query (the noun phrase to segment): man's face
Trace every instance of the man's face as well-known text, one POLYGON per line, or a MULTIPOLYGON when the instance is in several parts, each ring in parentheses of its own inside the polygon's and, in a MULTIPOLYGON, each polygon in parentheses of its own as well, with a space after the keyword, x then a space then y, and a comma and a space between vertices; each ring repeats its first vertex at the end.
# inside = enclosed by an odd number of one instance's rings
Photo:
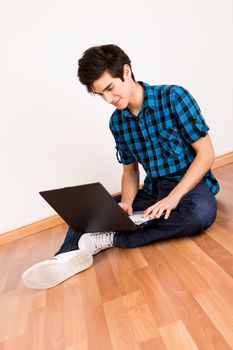
POLYGON ((119 78, 113 78, 110 73, 106 72, 102 74, 102 76, 93 83, 93 92, 97 94, 103 98, 106 102, 113 105, 117 108, 121 110, 126 108, 130 102, 131 93, 132 89, 131 84, 132 80, 131 75, 131 71, 126 64, 124 67, 124 82, 119 78))

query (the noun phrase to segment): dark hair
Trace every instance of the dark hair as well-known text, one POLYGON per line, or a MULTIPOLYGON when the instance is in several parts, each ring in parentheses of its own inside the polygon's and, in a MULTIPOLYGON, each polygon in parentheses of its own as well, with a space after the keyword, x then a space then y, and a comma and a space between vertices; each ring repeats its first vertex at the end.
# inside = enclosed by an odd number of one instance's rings
POLYGON ((92 85, 96 80, 100 78, 103 73, 107 71, 115 78, 117 77, 124 81, 123 74, 123 68, 124 64, 128 64, 130 66, 132 74, 131 75, 132 79, 135 81, 134 75, 131 66, 131 62, 129 58, 121 48, 112 44, 108 44, 110 45, 105 45, 92 47, 86 50, 81 57, 78 62, 78 77, 81 83, 86 86, 88 92, 93 93, 92 89, 92 85))

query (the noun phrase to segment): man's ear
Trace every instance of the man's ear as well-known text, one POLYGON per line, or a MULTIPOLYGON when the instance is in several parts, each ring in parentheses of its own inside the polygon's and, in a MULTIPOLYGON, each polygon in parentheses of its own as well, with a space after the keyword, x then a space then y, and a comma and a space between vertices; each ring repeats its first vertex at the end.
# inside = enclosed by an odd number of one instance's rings
POLYGON ((129 65, 128 64, 124 64, 123 68, 124 76, 125 77, 130 77, 131 75, 131 70, 129 65))

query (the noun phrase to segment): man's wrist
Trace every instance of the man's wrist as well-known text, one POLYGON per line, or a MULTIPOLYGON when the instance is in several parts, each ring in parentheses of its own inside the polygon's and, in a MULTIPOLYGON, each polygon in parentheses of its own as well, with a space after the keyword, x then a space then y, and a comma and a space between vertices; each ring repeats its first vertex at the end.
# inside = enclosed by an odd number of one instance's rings
POLYGON ((181 200, 185 193, 182 193, 184 192, 178 189, 179 188, 174 188, 169 194, 168 196, 173 198, 179 201, 181 200))
POLYGON ((121 201, 122 202, 129 205, 132 205, 132 201, 130 199, 126 199, 122 198, 121 201))

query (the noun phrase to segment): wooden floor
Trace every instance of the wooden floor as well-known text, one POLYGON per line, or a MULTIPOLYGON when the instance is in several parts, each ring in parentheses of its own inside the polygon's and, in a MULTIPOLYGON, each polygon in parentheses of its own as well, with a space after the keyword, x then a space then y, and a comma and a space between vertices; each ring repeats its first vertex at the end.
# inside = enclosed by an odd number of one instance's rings
POLYGON ((104 251, 94 257, 94 266, 50 290, 30 290, 23 286, 20 277, 24 270, 33 264, 51 256, 61 244, 66 231, 66 226, 62 225, 5 245, 0 247, 0 350, 51 350, 55 349, 68 350, 150 350, 169 349, 173 350, 214 349, 218 350, 233 349, 233 164, 214 170, 221 184, 221 193, 217 196, 218 204, 218 216, 215 224, 203 234, 194 237, 157 243, 139 248, 130 250, 115 248, 104 251))

